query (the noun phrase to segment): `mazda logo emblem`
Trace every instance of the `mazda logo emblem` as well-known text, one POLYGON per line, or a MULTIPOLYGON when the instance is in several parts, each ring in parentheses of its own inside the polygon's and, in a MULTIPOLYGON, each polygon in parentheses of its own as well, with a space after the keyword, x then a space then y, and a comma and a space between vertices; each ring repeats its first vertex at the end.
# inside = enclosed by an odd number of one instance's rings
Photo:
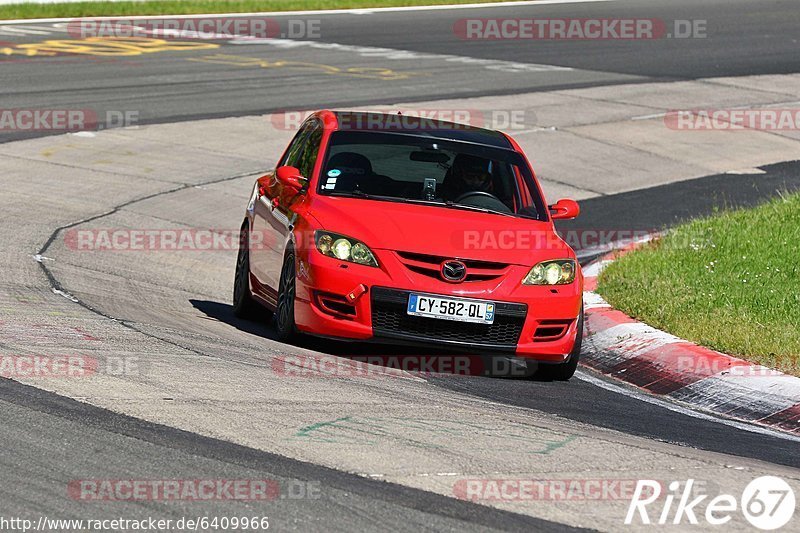
POLYGON ((451 260, 441 263, 440 272, 443 279, 448 282, 461 282, 466 278, 467 272, 467 267, 463 262, 451 260))

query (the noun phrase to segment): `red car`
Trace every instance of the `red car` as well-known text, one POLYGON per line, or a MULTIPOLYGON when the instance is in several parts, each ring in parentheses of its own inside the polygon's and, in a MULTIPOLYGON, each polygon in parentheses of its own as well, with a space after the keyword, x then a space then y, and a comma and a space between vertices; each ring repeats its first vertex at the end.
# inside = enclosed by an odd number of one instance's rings
POLYGON ((580 353, 583 323, 583 277, 574 251, 556 234, 552 219, 574 218, 580 211, 574 200, 560 200, 548 208, 532 168, 517 143, 505 133, 446 122, 390 114, 320 111, 308 117, 280 159, 275 171, 257 179, 246 211, 236 269, 233 302, 237 316, 272 313, 278 338, 287 342, 298 332, 329 338, 438 346, 510 356, 539 363, 537 373, 551 379, 567 380, 574 374, 580 353))

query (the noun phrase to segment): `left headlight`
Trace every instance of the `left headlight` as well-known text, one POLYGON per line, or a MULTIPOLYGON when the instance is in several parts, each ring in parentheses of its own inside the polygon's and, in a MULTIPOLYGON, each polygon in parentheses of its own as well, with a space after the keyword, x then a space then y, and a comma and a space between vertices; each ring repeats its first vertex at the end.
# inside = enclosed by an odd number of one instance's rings
POLYGON ((320 230, 315 231, 315 241, 318 251, 324 255, 346 261, 369 266, 377 267, 378 263, 370 249, 362 242, 352 238, 343 235, 320 230))
POLYGON ((576 266, 575 261, 568 259, 554 260, 540 262, 534 266, 522 281, 523 285, 560 285, 572 283, 575 279, 576 271, 576 266))

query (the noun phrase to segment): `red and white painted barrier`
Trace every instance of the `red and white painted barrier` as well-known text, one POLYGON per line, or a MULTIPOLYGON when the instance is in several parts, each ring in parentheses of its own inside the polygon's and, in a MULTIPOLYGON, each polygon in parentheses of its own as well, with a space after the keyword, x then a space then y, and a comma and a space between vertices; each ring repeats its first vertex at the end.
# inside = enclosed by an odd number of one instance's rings
POLYGON ((795 434, 800 436, 800 378, 758 365, 692 343, 638 321, 613 308, 596 292, 598 273, 617 257, 632 250, 649 239, 645 239, 605 255, 584 268, 585 286, 584 300, 586 320, 584 334, 584 354, 581 360, 583 364, 605 374, 637 386, 651 393, 664 396, 699 409, 795 434))

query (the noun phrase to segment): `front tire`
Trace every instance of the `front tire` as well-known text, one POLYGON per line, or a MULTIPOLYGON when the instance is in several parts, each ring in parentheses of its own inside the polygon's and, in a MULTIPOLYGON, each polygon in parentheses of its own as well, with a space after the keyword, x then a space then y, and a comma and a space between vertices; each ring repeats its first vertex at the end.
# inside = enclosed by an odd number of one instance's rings
POLYGON ((584 313, 582 309, 579 317, 575 343, 567 361, 561 364, 547 365, 540 365, 535 374, 535 378, 550 381, 567 381, 572 378, 577 368, 580 357, 582 345, 584 320, 584 313))
POLYGON ((249 260, 249 243, 248 226, 246 225, 240 230, 239 245, 239 251, 237 257, 236 269, 234 278, 233 301, 233 310, 236 317, 249 319, 255 317, 259 307, 252 297, 249 284, 250 269, 249 260))
POLYGON ((275 320, 275 327, 278 341, 287 343, 296 338, 297 333, 294 316, 295 297, 296 291, 295 260, 295 255, 293 251, 289 251, 286 256, 284 262, 279 283, 278 296, 278 300, 274 316, 275 320))

